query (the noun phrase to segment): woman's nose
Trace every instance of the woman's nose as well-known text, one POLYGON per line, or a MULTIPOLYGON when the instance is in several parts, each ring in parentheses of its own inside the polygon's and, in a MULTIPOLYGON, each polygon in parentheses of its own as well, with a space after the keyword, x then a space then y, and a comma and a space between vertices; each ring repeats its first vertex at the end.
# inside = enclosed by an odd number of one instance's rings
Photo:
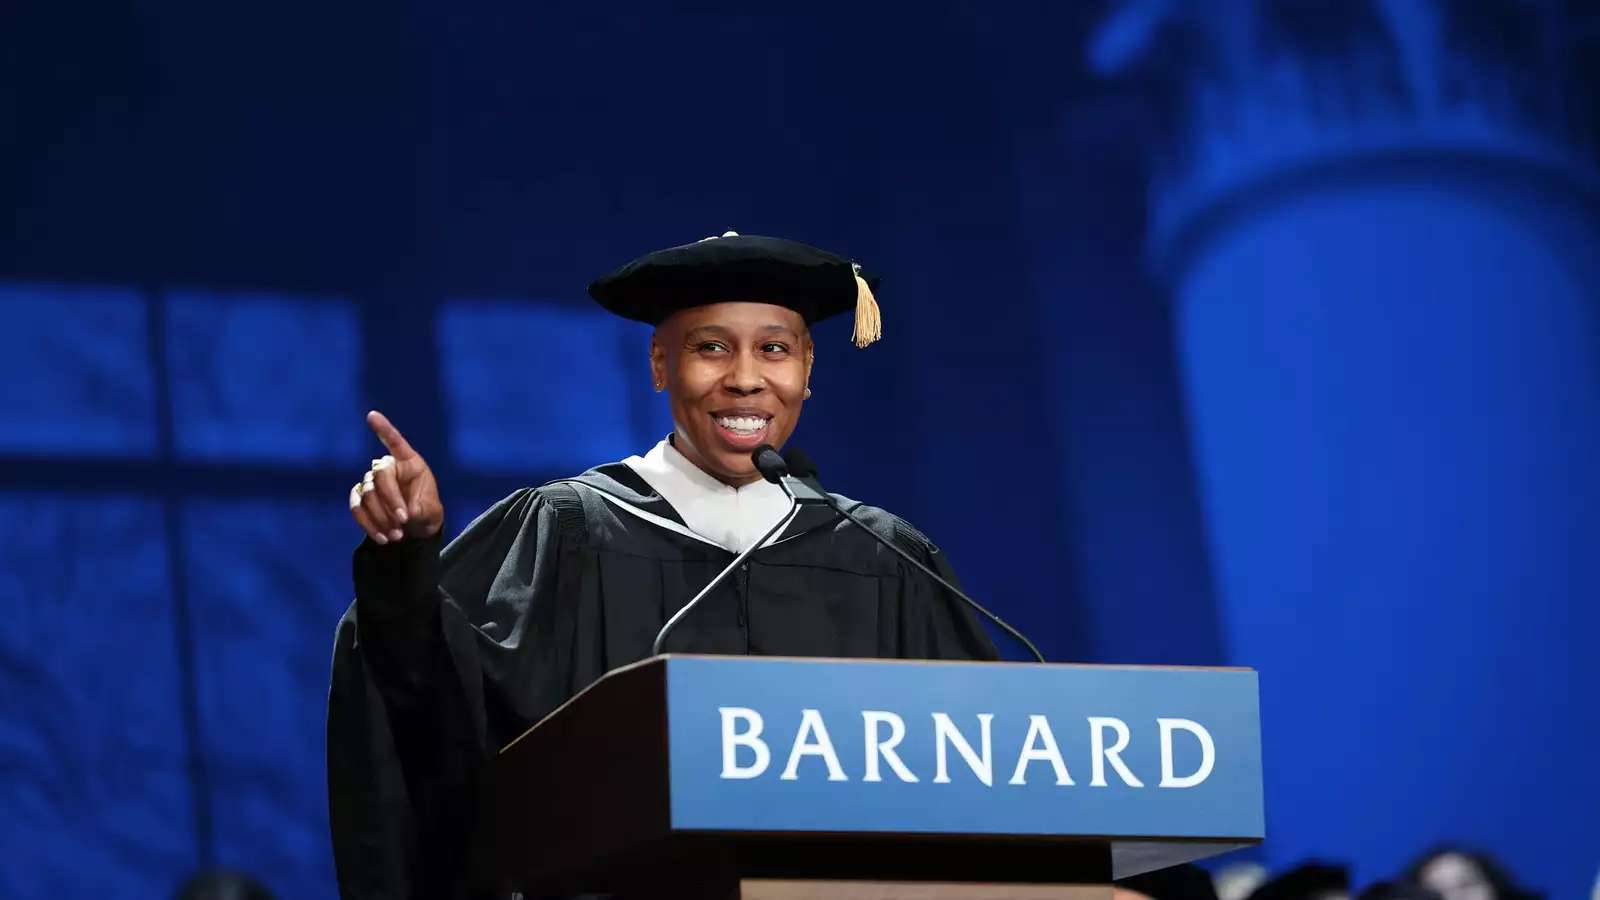
POLYGON ((759 392, 765 388, 765 379, 761 372, 758 361, 749 356, 739 355, 729 370, 724 382, 726 388, 735 394, 746 395, 759 392))

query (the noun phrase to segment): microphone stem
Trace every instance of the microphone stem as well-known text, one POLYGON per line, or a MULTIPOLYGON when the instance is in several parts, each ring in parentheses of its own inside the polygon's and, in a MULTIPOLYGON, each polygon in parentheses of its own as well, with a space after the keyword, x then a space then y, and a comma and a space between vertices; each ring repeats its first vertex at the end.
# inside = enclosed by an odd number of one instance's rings
POLYGON ((799 512, 800 506, 794 496, 785 489, 789 496, 791 505, 787 514, 775 524, 760 538, 740 553, 710 582, 673 615, 662 627, 653 641, 650 656, 661 655, 664 642, 669 633, 685 616, 691 610, 723 582, 758 549, 790 523, 799 512))
POLYGON ((1043 655, 1027 637, 949 582, 926 565, 858 519, 835 500, 833 496, 823 491, 821 495, 830 507, 873 537, 879 542, 980 613, 1023 645, 1040 664, 1048 662, 1043 655))

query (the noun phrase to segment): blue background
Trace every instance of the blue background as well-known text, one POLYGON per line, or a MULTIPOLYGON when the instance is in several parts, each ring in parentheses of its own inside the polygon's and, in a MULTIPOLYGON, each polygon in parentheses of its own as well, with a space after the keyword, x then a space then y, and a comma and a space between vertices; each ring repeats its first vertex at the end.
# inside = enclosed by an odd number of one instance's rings
POLYGON ((969 586, 1058 660, 1250 665, 1260 670, 1270 866, 1316 855, 1353 862, 1357 884, 1392 874, 1428 845, 1448 838, 1487 847, 1536 888, 1579 897, 1600 865, 1600 653, 1600 262, 1594 146, 1600 21, 1577 0, 1139 0, 1053 4, 652 4, 400 3, 21 3, 0 13, 0 210, 0 610, 0 896, 154 897, 205 864, 248 868, 287 898, 332 896, 322 768, 322 720, 332 627, 349 598, 347 490, 379 451, 360 420, 368 407, 387 411, 439 472, 453 530, 508 490, 647 449, 668 427, 644 362, 648 328, 601 317, 582 294, 591 277, 640 252, 732 229, 800 238, 849 254, 883 274, 884 342, 856 352, 844 321, 819 326, 815 392, 795 440, 819 460, 828 486, 899 512, 939 541, 969 586))
MULTIPOLYGON (((693 829, 1182 836, 1260 838, 1263 832, 1257 674, 1244 671, 1057 667, 1042 669, 976 667, 942 663, 818 663, 674 658, 667 670, 673 826, 693 829), (1187 718, 1207 729, 1215 745, 1214 767, 1206 781, 1189 788, 1161 788, 1159 718, 1187 718), (723 779, 722 707, 750 708, 763 717, 759 738, 769 747, 770 761, 763 774, 747 779, 723 779), (906 783, 883 761, 880 782, 865 783, 863 709, 898 714, 906 729, 894 751, 918 781, 906 783), (936 783, 936 739, 932 713, 945 713, 981 759, 981 714, 991 714, 991 784, 986 787, 951 743, 945 764, 949 783, 936 783), (1091 716, 1122 719, 1130 740, 1119 756, 1143 787, 1127 785, 1107 761, 1104 786, 1093 786, 1091 716), (1046 716, 1073 785, 1057 785, 1049 762, 1030 762, 1023 785, 1009 784, 1034 715, 1046 716), (806 708, 818 710, 846 781, 829 781, 826 761, 816 754, 800 757, 793 781, 782 780, 806 708)), ((1199 742, 1186 732, 1172 737, 1174 775, 1195 774, 1200 768, 1199 742)), ((740 748, 736 760, 740 766, 754 765, 754 749, 740 748)), ((1115 735, 1106 729, 1106 747, 1115 746, 1115 735)))

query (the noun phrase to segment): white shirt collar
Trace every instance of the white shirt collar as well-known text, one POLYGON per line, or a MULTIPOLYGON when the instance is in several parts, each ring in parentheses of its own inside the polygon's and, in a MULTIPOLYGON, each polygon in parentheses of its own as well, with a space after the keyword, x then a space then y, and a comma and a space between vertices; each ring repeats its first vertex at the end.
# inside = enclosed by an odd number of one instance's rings
POLYGON ((674 448, 668 440, 662 440, 644 456, 632 456, 622 460, 671 505, 691 531, 737 554, 752 545, 789 511, 790 501, 778 486, 763 480, 738 488, 724 484, 700 469, 674 448))

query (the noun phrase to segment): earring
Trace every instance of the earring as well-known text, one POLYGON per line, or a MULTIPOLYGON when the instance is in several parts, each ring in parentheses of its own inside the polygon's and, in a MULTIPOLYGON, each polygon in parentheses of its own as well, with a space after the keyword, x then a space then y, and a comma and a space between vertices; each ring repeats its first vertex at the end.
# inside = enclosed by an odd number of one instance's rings
POLYGON ((812 395, 812 391, 808 386, 804 391, 803 395, 804 399, 809 399, 812 395))
POLYGON ((654 385, 655 392, 659 393, 664 390, 664 384, 660 382, 656 382, 654 385))

